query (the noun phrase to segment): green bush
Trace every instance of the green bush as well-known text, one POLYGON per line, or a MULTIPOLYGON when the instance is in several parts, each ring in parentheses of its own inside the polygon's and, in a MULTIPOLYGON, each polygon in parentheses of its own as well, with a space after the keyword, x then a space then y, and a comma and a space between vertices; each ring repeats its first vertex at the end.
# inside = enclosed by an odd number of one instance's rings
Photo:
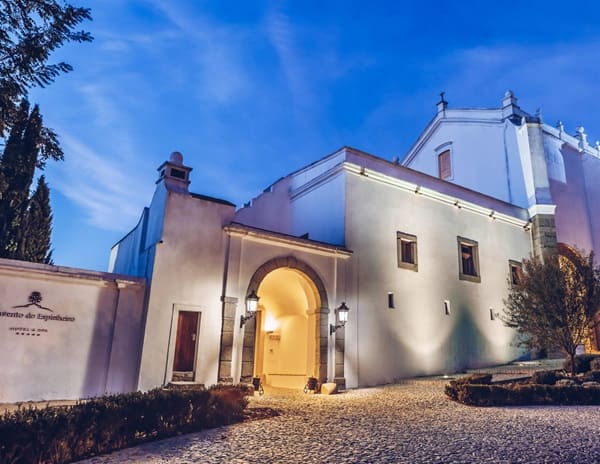
POLYGON ((600 405, 600 388, 587 388, 580 386, 563 386, 520 384, 495 385, 462 384, 453 386, 452 396, 445 390, 449 397, 464 404, 476 406, 510 406, 533 405, 600 405))
POLYGON ((205 390, 175 391, 158 389, 143 393, 132 393, 96 398, 67 407, 48 407, 43 409, 25 408, 4 414, 0 419, 0 463, 39 463, 58 464, 109 452, 148 441, 232 423, 243 419, 243 410, 247 404, 246 389, 235 386, 220 386, 205 390))
POLYGON ((556 371, 537 371, 533 373, 529 383, 533 384, 548 385, 555 385, 556 381, 564 377, 556 371))
MULTIPOLYGON (((587 372, 591 370, 591 362, 596 359, 600 359, 600 355, 588 354, 584 354, 575 356, 575 373, 583 373, 587 372)), ((567 358, 564 363, 564 368, 567 372, 571 372, 571 365, 570 358, 567 358)))
POLYGON ((591 381, 600 382, 600 370, 591 370, 583 375, 582 380, 582 381, 587 382, 591 381))
POLYGON ((590 370, 593 371, 600 371, 600 357, 596 357, 590 361, 590 370))
POLYGON ((445 394, 454 400, 459 401, 459 393, 464 385, 473 384, 483 385, 487 385, 491 383, 492 378, 492 374, 473 374, 473 375, 462 377, 462 378, 450 381, 448 385, 445 386, 445 394))

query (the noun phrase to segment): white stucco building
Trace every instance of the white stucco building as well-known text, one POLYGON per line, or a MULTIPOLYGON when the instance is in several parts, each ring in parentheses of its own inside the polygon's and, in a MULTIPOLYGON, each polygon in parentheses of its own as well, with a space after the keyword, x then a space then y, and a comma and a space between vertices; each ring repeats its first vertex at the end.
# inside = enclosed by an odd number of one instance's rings
POLYGON ((177 381, 211 384, 221 381, 246 381, 258 376, 267 385, 302 388, 309 376, 351 387, 379 384, 410 376, 451 373, 462 369, 509 362, 524 354, 512 344, 515 334, 498 319, 511 280, 522 259, 556 247, 557 241, 599 251, 600 220, 594 199, 600 178, 600 150, 589 145, 582 127, 572 136, 523 111, 510 91, 497 109, 450 109, 442 98, 435 115, 402 162, 385 160, 346 146, 278 180, 238 210, 231 202, 190 192, 190 168, 178 152, 159 167, 155 194, 136 227, 112 248, 109 275, 127 275, 144 288, 144 305, 129 356, 136 368, 137 388, 144 390, 177 381), (247 297, 258 294, 258 310, 252 318, 246 311, 247 297), (343 303, 349 308, 347 324, 341 325, 337 309, 343 303))

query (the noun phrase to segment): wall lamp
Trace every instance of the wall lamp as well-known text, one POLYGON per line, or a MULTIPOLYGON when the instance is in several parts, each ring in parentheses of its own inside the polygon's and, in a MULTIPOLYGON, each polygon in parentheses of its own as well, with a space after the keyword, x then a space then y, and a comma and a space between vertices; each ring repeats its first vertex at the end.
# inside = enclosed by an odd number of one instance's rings
POLYGON ((253 291, 247 296, 246 301, 246 313, 241 316, 240 325, 241 329, 247 321, 255 317, 258 306, 258 302, 260 297, 257 295, 255 290, 251 290, 253 291))
POLYGON ((338 328, 344 327, 348 319, 349 308, 347 306, 343 301, 340 306, 335 310, 339 319, 340 323, 336 325, 330 323, 330 335, 334 334, 338 328))

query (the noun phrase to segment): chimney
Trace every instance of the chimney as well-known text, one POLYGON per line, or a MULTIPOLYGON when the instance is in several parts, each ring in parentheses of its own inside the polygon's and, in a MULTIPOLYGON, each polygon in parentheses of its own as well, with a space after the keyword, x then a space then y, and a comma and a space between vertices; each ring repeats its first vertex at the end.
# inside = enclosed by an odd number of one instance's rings
POLYGON ((160 165, 158 169, 159 174, 159 178, 156 183, 164 182, 167 190, 179 193, 189 193, 188 187, 190 183, 189 176, 192 168, 183 165, 183 155, 179 152, 176 151, 171 154, 169 160, 160 165))

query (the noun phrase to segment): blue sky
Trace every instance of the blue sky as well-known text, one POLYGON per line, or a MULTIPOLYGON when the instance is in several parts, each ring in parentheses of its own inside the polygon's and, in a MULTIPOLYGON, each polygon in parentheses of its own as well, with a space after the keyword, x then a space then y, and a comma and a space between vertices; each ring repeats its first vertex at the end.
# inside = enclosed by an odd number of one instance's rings
POLYGON ((110 247, 133 226, 152 197, 157 167, 175 150, 182 151, 186 164, 193 167, 191 190, 243 204, 280 177, 347 144, 385 158, 402 157, 432 116, 443 89, 451 107, 497 107, 506 89, 513 89, 523 109, 533 112, 540 107, 545 121, 553 124, 560 118, 569 132, 583 124, 592 142, 600 138, 600 113, 597 98, 600 72, 600 2, 480 1, 358 2, 275 1, 121 0, 71 2, 92 8, 93 22, 84 25, 96 38, 91 44, 66 45, 53 56, 73 64, 75 71, 58 79, 50 88, 32 91, 31 100, 39 103, 47 124, 60 134, 66 161, 47 165, 46 173, 50 184, 54 214, 53 248, 55 264, 106 270, 110 247))

